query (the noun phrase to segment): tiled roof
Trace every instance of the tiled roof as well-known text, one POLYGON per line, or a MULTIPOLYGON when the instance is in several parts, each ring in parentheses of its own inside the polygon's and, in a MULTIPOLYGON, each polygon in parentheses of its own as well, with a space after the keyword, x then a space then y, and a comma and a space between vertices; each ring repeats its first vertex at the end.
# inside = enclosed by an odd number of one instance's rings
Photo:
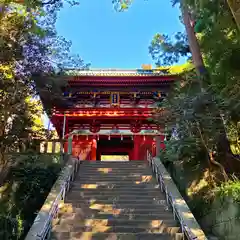
POLYGON ((146 70, 141 69, 131 70, 127 70, 109 69, 94 69, 90 70, 68 70, 65 72, 67 75, 76 76, 165 76, 169 75, 160 70, 156 69, 146 70))

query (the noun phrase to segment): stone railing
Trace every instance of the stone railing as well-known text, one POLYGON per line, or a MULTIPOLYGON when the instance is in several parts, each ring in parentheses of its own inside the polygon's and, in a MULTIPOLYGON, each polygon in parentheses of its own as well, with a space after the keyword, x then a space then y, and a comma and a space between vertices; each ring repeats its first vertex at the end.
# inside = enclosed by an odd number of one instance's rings
POLYGON ((77 159, 70 157, 56 182, 53 186, 46 200, 35 219, 35 220, 26 237, 25 240, 42 240, 49 239, 51 234, 51 229, 52 221, 56 216, 58 212, 59 208, 64 201, 66 193, 69 190, 71 181, 73 181, 76 173, 77 173, 79 167, 80 161, 77 159))
POLYGON ((165 193, 167 203, 172 207, 174 218, 178 220, 181 226, 181 229, 185 236, 189 240, 207 240, 207 238, 193 215, 184 199, 182 197, 171 177, 159 158, 153 158, 150 152, 148 152, 147 159, 158 182, 160 186, 161 191, 165 193))

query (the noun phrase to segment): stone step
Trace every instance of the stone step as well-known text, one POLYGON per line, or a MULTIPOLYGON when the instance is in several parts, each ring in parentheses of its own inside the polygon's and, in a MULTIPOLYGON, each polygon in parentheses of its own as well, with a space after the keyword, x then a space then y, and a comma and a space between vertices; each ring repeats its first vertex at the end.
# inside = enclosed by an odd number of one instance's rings
MULTIPOLYGON (((77 202, 82 203, 80 202, 87 203, 99 203, 110 204, 114 203, 121 204, 132 204, 133 207, 136 203, 136 196, 134 196, 131 198, 127 197, 123 198, 121 196, 113 197, 111 196, 95 198, 97 197, 81 197, 81 198, 73 196, 67 196, 65 200, 67 202, 69 201, 74 202, 72 201, 77 202)), ((156 198, 150 197, 152 198, 146 197, 148 198, 141 198, 137 200, 137 203, 141 205, 146 204, 158 204, 164 206, 168 205, 167 204, 166 199, 165 201, 164 197, 160 198, 156 198)))
POLYGON ((111 163, 106 163, 102 164, 104 163, 87 164, 80 164, 80 168, 97 168, 101 167, 106 168, 137 168, 142 169, 151 167, 149 166, 151 165, 138 163, 132 164, 121 164, 113 162, 111 163))
MULTIPOLYGON (((139 219, 148 221, 161 220, 167 223, 171 223, 176 222, 173 218, 173 214, 170 211, 162 213, 161 215, 158 214, 160 213, 155 211, 151 213, 146 212, 142 213, 128 213, 120 212, 115 209, 110 213, 93 211, 84 206, 79 207, 79 208, 71 206, 71 208, 67 207, 63 208, 59 210, 58 217, 62 219, 68 219, 76 221, 81 221, 86 218, 102 219, 106 219, 110 220, 111 219, 132 220, 139 220, 139 219)), ((176 226, 172 224, 171 226, 176 226)))
POLYGON ((114 165, 116 164, 124 166, 127 165, 141 165, 148 164, 148 162, 144 160, 141 160, 127 161, 122 162, 118 161, 100 161, 96 160, 98 161, 82 161, 81 164, 84 165, 100 165, 98 164, 103 165, 114 165))
POLYGON ((147 193, 142 191, 129 191, 121 190, 116 191, 115 189, 110 189, 113 191, 105 191, 107 190, 100 192, 94 191, 91 189, 87 189, 87 190, 79 192, 80 191, 72 191, 70 195, 69 193, 67 196, 67 200, 69 198, 74 200, 79 198, 84 199, 104 199, 108 198, 111 199, 115 199, 119 197, 121 197, 124 199, 133 199, 135 196, 135 202, 136 200, 142 198, 143 194, 144 195, 143 199, 147 199, 156 197, 160 198, 164 200, 165 199, 164 195, 156 191, 154 191, 152 190, 147 193))
POLYGON ((110 204, 104 203, 106 202, 100 203, 88 203, 87 201, 83 201, 79 202, 74 200, 76 199, 71 199, 71 201, 66 201, 66 203, 70 203, 75 207, 79 208, 79 207, 83 206, 83 204, 91 209, 101 210, 102 209, 122 209, 122 211, 128 211, 130 210, 135 211, 140 210, 144 211, 148 210, 151 211, 155 209, 157 213, 167 211, 171 208, 164 204, 158 203, 160 204, 154 203, 144 202, 140 203, 137 201, 134 205, 131 203, 115 203, 111 202, 110 204))
POLYGON ((68 194, 67 193, 66 199, 84 199, 103 200, 115 200, 113 199, 128 200, 128 201, 133 200, 135 204, 137 199, 146 200, 165 200, 165 196, 162 194, 158 192, 157 193, 150 191, 147 194, 142 192, 122 191, 120 191, 121 194, 118 194, 119 192, 113 192, 107 191, 100 193, 96 192, 96 190, 94 191, 90 191, 86 190, 81 192, 77 191, 71 192, 68 194))
POLYGON ((71 185, 71 187, 73 191, 76 190, 80 191, 82 189, 91 189, 102 190, 102 191, 106 189, 125 189, 132 190, 130 189, 137 190, 143 190, 147 191, 150 189, 158 190, 160 191, 158 187, 158 184, 148 183, 145 182, 137 184, 135 183, 129 182, 131 183, 126 182, 120 183, 102 182, 101 184, 100 181, 97 185, 97 183, 86 183, 86 184, 79 182, 73 182, 71 185))
POLYGON ((153 186, 153 187, 158 184, 157 183, 155 180, 151 180, 151 179, 145 181, 137 180, 117 180, 113 179, 112 181, 106 180, 106 182, 103 178, 103 180, 88 180, 82 181, 84 180, 74 181, 72 184, 72 186, 80 186, 90 184, 95 184, 99 186, 135 186, 153 186))
POLYGON ((103 170, 102 168, 106 169, 104 170, 117 169, 133 169, 137 170, 150 169, 150 166, 146 164, 127 164, 123 165, 117 164, 90 164, 88 165, 80 164, 80 169, 94 169, 103 170))
POLYGON ((83 178, 85 179, 79 178, 75 179, 74 183, 92 183, 90 184, 97 183, 103 183, 114 184, 118 183, 119 184, 123 183, 124 184, 129 183, 139 185, 137 184, 146 183, 152 183, 156 184, 157 183, 155 179, 151 177, 137 178, 139 177, 132 178, 126 177, 128 178, 120 178, 114 177, 108 178, 102 177, 104 178, 83 178))
POLYGON ((115 200, 111 201, 107 200, 103 201, 97 201, 90 199, 84 198, 86 199, 67 198, 65 202, 68 203, 72 203, 72 205, 76 206, 78 203, 78 206, 80 206, 84 204, 89 207, 91 208, 99 206, 113 206, 116 208, 131 208, 136 209, 140 208, 157 209, 155 210, 164 208, 165 209, 169 209, 168 204, 167 206, 166 201, 163 200, 159 201, 154 201, 144 200, 135 202, 131 201, 115 200))
POLYGON ((107 171, 124 170, 131 170, 135 171, 144 170, 150 170, 151 168, 147 165, 128 165, 124 166, 118 165, 84 165, 80 165, 80 171, 84 169, 87 170, 94 170, 104 172, 102 171, 107 171))
POLYGON ((138 175, 138 176, 145 175, 149 175, 153 176, 151 171, 149 170, 142 171, 126 170, 122 170, 114 171, 107 173, 103 173, 99 172, 96 170, 92 170, 90 171, 87 170, 83 171, 79 171, 76 176, 76 178, 91 177, 110 177, 114 176, 121 177, 132 177, 130 176, 134 177, 138 175))
MULTIPOLYGON (((104 222, 99 221, 99 222, 92 225, 90 223, 81 225, 80 224, 68 223, 67 222, 53 226, 52 230, 55 232, 83 232, 87 231, 96 232, 105 232, 126 233, 164 233, 163 230, 165 228, 158 227, 146 226, 130 226, 126 225, 120 226, 109 226, 104 224, 104 222)), ((180 230, 178 229, 180 228, 171 228, 174 230, 166 232, 164 232, 170 234, 168 235, 173 235, 180 230)))
POLYGON ((152 177, 142 177, 144 178, 136 177, 117 177, 111 176, 113 177, 108 177, 86 178, 88 177, 83 178, 79 177, 75 179, 74 183, 93 183, 91 184, 98 183, 106 182, 111 183, 119 183, 117 184, 124 183, 130 183, 134 184, 147 183, 152 183, 157 184, 157 181, 152 177))
POLYGON ((96 167, 92 167, 88 166, 90 167, 81 167, 79 168, 79 172, 96 172, 100 173, 105 174, 113 172, 135 172, 140 173, 141 171, 146 172, 151 172, 151 169, 148 167, 140 168, 135 166, 131 168, 130 167, 126 167, 122 168, 123 167, 100 167, 102 166, 96 167))
POLYGON ((83 192, 88 193, 93 193, 97 195, 101 195, 112 191, 112 195, 120 194, 126 192, 132 194, 137 194, 138 196, 141 195, 153 193, 156 195, 154 196, 158 196, 158 194, 162 194, 160 189, 156 188, 155 188, 152 186, 147 185, 143 186, 131 186, 133 185, 119 186, 114 185, 112 186, 98 186, 97 184, 95 188, 93 185, 94 184, 83 184, 78 187, 76 186, 72 186, 71 191, 74 192, 79 192, 79 194, 82 194, 83 192))
POLYGON ((113 218, 109 219, 99 218, 98 219, 92 218, 87 218, 83 220, 78 220, 74 218, 70 219, 68 218, 64 219, 64 214, 62 220, 61 218, 58 225, 65 224, 76 225, 76 221, 77 221, 79 225, 84 226, 94 227, 95 226, 105 226, 103 227, 110 226, 108 227, 117 226, 124 226, 133 228, 137 227, 138 228, 153 229, 157 230, 162 233, 166 232, 171 233, 175 233, 179 232, 180 228, 178 224, 174 221, 170 220, 164 220, 140 219, 142 220, 137 219, 133 219, 113 218))
POLYGON ((108 204, 94 204, 90 205, 81 202, 77 203, 71 201, 67 201, 61 211, 62 212, 66 212, 71 214, 81 212, 82 216, 90 216, 93 218, 100 218, 96 216, 105 215, 109 215, 104 217, 107 218, 111 218, 111 216, 127 216, 131 218, 134 215, 158 215, 159 218, 164 219, 171 219, 173 218, 173 214, 171 209, 166 206, 160 206, 152 207, 154 206, 137 205, 134 207, 128 208, 119 206, 115 206, 112 204, 106 205, 108 204), (64 209, 68 209, 69 210, 64 210, 64 209))
MULTIPOLYGON (((169 219, 173 218, 173 216, 170 210, 162 208, 157 208, 159 209, 147 207, 141 209, 137 208, 133 208, 129 209, 120 208, 112 206, 112 207, 103 206, 98 208, 97 205, 95 209, 89 209, 89 214, 91 213, 94 218, 99 218, 95 216, 109 214, 116 215, 131 216, 135 214, 137 215, 141 214, 144 215, 151 215, 158 214, 158 216, 162 219, 169 219)), ((72 204, 74 208, 81 208, 83 205, 79 203, 74 203, 72 204)))
POLYGON ((147 166, 131 166, 133 167, 128 166, 124 167, 110 166, 96 166, 98 167, 92 166, 80 166, 79 171, 87 170, 92 171, 100 172, 101 173, 105 173, 117 171, 134 171, 138 172, 143 171, 151 171, 151 168, 147 166))
POLYGON ((88 188, 82 189, 74 188, 76 189, 71 189, 71 191, 67 196, 73 195, 77 197, 80 196, 85 197, 83 196, 87 196, 92 197, 97 196, 95 197, 104 196, 114 197, 119 196, 135 196, 136 198, 136 200, 142 197, 142 196, 157 197, 164 196, 163 193, 161 193, 160 189, 155 189, 151 188, 147 189, 147 191, 142 188, 132 188, 134 189, 126 188, 104 188, 106 189, 98 188, 96 189, 92 188, 88 188))
POLYGON ((98 178, 106 177, 110 177, 108 178, 115 177, 140 177, 146 175, 153 176, 151 171, 138 171, 134 172, 134 171, 129 172, 123 171, 114 171, 107 173, 103 173, 96 171, 88 171, 84 172, 80 170, 76 177, 77 178, 86 178, 90 177, 95 178, 100 177, 98 178))
POLYGON ((53 227, 53 231, 58 232, 65 231, 78 232, 87 231, 100 232, 104 230, 106 230, 106 232, 129 233, 166 233, 170 235, 171 236, 173 236, 180 231, 180 227, 167 227, 167 226, 163 224, 160 226, 156 227, 151 225, 151 223, 144 223, 137 225, 136 223, 134 226, 134 222, 133 220, 131 225, 130 221, 126 222, 122 222, 122 224, 130 224, 128 225, 111 225, 107 224, 102 220, 94 221, 93 220, 91 224, 90 218, 89 220, 85 221, 85 225, 79 226, 80 225, 74 226, 73 223, 69 224, 65 223, 60 223, 60 224, 53 227))
POLYGON ((143 171, 151 171, 151 168, 148 166, 132 166, 134 167, 128 166, 123 167, 115 166, 83 166, 80 165, 79 171, 87 170, 92 171, 98 172, 101 173, 107 173, 116 171, 134 171, 138 172, 143 171))
POLYGON ((149 167, 149 165, 145 163, 126 163, 126 161, 123 165, 123 163, 113 162, 109 162, 107 163, 99 163, 83 164, 85 163, 81 164, 80 163, 80 167, 112 167, 117 168, 115 167, 124 168, 131 167, 129 168, 138 167, 140 168, 149 167))
POLYGON ((140 220, 145 221, 152 221, 150 222, 159 221, 163 221, 164 224, 174 227, 175 225, 177 228, 178 224, 177 221, 175 221, 171 215, 171 213, 167 214, 163 214, 165 215, 161 216, 158 214, 147 215, 145 214, 140 214, 132 215, 134 214, 128 215, 119 215, 101 214, 89 215, 89 218, 103 219, 114 220, 126 221, 127 220, 136 221, 140 219, 140 220))
POLYGON ((151 171, 151 168, 148 166, 127 166, 123 167, 117 166, 80 166, 79 171, 87 170, 91 171, 95 171, 101 173, 107 173, 116 171, 134 171, 138 172, 143 171, 151 171))
POLYGON ((141 173, 130 173, 120 174, 116 173, 106 174, 100 174, 94 173, 92 174, 87 174, 83 175, 79 174, 75 177, 75 180, 88 179, 99 179, 97 180, 105 179, 109 179, 111 180, 115 178, 118 179, 132 179, 130 180, 139 179, 155 179, 155 176, 152 175, 152 173, 145 173, 147 174, 141 173))
POLYGON ((81 188, 90 188, 94 186, 97 186, 97 188, 101 187, 102 188, 140 188, 142 189, 147 187, 148 189, 151 188, 155 189, 156 184, 158 188, 158 185, 155 180, 152 180, 148 182, 132 181, 126 181, 128 180, 122 181, 92 181, 88 180, 90 181, 77 181, 71 184, 72 187, 76 188, 76 187, 80 189, 81 188))
POLYGON ((76 176, 75 181, 90 180, 116 180, 114 179, 121 180, 141 180, 156 179, 151 175, 153 174, 131 174, 127 175, 121 174, 123 175, 117 175, 114 173, 110 174, 100 175, 95 174, 91 175, 80 175, 76 176))
POLYGON ((139 192, 143 193, 142 194, 142 195, 147 194, 150 192, 154 192, 156 194, 161 194, 161 193, 160 189, 150 185, 132 185, 128 184, 124 185, 107 185, 87 184, 83 184, 79 185, 71 186, 71 191, 74 192, 78 191, 79 193, 84 192, 88 193, 89 192, 93 192, 98 195, 100 194, 100 195, 105 192, 113 191, 113 196, 114 194, 114 192, 119 194, 122 192, 131 192, 132 190, 132 194, 139 192))
MULTIPOLYGON (((75 233, 65 232, 63 233, 53 233, 51 239, 54 240, 105 240, 161 240, 175 240, 175 238, 174 238, 168 234, 162 233, 114 233, 94 232, 87 232, 75 233)), ((178 238, 177 240, 182 240, 183 238, 182 239, 178 238)))
POLYGON ((152 177, 147 177, 145 176, 141 178, 142 177, 117 177, 112 176, 112 177, 92 177, 86 178, 88 177, 83 178, 79 177, 75 178, 73 184, 76 183, 84 183, 88 181, 88 182, 93 183, 99 182, 100 184, 101 182, 116 183, 120 184, 122 183, 124 184, 129 182, 130 183, 134 184, 147 183, 152 183, 157 184, 157 182, 155 178, 151 176, 152 177))

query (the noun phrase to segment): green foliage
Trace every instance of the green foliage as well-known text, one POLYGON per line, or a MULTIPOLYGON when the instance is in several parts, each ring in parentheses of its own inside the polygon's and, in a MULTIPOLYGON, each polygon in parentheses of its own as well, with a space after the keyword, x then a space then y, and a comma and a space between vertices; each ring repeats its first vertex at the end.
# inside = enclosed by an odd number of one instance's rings
POLYGON ((0 26, 0 90, 0 183, 4 177, 1 173, 10 167, 6 157, 7 152, 16 151, 23 140, 28 140, 33 137, 36 138, 42 138, 46 137, 41 120, 41 115, 44 111, 40 107, 39 101, 34 100, 37 95, 34 76, 48 73, 53 75, 57 71, 66 68, 76 67, 80 68, 85 66, 82 59, 77 55, 73 56, 69 54, 71 43, 58 36, 55 29, 56 15, 61 8, 64 2, 74 4, 78 1, 71 0, 67 1, 63 0, 44 1, 40 0, 36 1, 31 0, 23 1, 5 0, 1 1, 0 26))
MULTIPOLYGON (((190 188, 192 196, 188 191, 188 203, 192 211, 200 219, 211 211, 213 198, 212 190, 221 184, 217 189, 220 196, 232 198, 239 204, 240 188, 239 180, 227 181, 229 175, 234 172, 240 176, 239 159, 240 155, 239 138, 240 106, 239 102, 240 96, 239 66, 240 58, 240 34, 226 0, 181 0, 172 0, 173 5, 181 8, 188 9, 200 47, 201 52, 207 72, 200 80, 193 68, 184 68, 176 73, 181 74, 181 79, 173 88, 165 100, 160 105, 166 108, 165 114, 158 119, 158 115, 153 119, 161 124, 172 138, 166 143, 166 148, 160 152, 160 157, 170 171, 181 192, 185 194, 190 188), (181 174, 176 174, 177 171, 182 171, 181 174), (194 171, 199 175, 194 175, 194 171), (170 134, 174 132, 178 134, 170 134)), ((149 50, 158 67, 170 71, 171 65, 178 63, 181 57, 187 58, 189 63, 192 61, 187 37, 185 32, 175 34, 175 36, 168 36, 163 33, 157 33, 153 38, 149 50)), ((198 49, 194 46, 192 51, 196 53, 198 49)), ((213 220, 219 223, 219 218, 213 220)), ((186 26, 188 31, 190 26, 186 26)))
POLYGON ((35 100, 37 95, 34 75, 48 74, 53 75, 58 71, 64 68, 76 67, 80 68, 85 66, 82 59, 77 55, 73 56, 69 54, 71 43, 62 37, 59 37, 56 32, 55 25, 57 13, 61 8, 64 2, 75 4, 80 1, 68 0, 55 0, 51 1, 37 0, 26 0, 22 1, 6 0, 2 0, 0 4, 1 9, 0 14, 0 102, 0 182, 1 186, 0 223, 0 239, 23 239, 25 233, 29 228, 35 216, 35 212, 41 207, 60 170, 60 164, 48 156, 44 160, 44 155, 39 156, 35 156, 33 152, 26 156, 13 155, 9 156, 9 153, 17 152, 22 144, 28 142, 32 139, 39 139, 49 137, 44 128, 42 120, 43 108, 39 100, 35 100))
POLYGON ((227 198, 232 198, 236 203, 240 204, 240 181, 237 179, 233 180, 229 180, 228 182, 223 183, 218 187, 217 187, 215 191, 217 195, 219 195, 224 201, 227 198))
POLYGON ((187 41, 186 35, 180 32, 179 32, 175 34, 174 39, 176 39, 172 42, 170 38, 167 35, 158 33, 154 36, 150 46, 149 47, 149 51, 152 56, 153 60, 155 60, 157 66, 168 65, 168 66, 179 61, 180 57, 189 57, 190 52, 189 45, 187 41))
POLYGON ((221 164, 223 161, 221 153, 222 146, 219 145, 219 141, 225 134, 225 129, 221 117, 219 116, 217 107, 218 101, 207 93, 200 90, 195 71, 191 70, 182 74, 182 81, 178 82, 167 97, 162 103, 162 107, 168 109, 163 117, 157 119, 160 124, 164 125, 167 132, 171 135, 174 128, 176 135, 173 135, 166 144, 166 149, 161 154, 161 159, 167 162, 178 161, 182 161, 191 165, 195 163, 196 167, 199 163, 199 158, 212 172, 216 168, 220 173, 220 178, 221 180, 223 175, 226 180, 227 177, 224 169, 221 164))
POLYGON ((16 155, 11 156, 14 162, 19 162, 16 166, 12 167, 9 173, 4 186, 1 188, 0 217, 0 239, 24 239, 24 236, 28 231, 36 216, 36 212, 40 209, 46 198, 61 169, 61 164, 59 156, 26 154, 22 155, 14 154, 16 155))
POLYGON ((200 43, 203 53, 206 65, 209 69, 209 72, 211 76, 212 86, 216 92, 220 94, 220 97, 224 100, 227 107, 233 113, 239 115, 240 106, 235 101, 240 98, 239 87, 239 83, 238 79, 239 73, 239 69, 236 64, 239 60, 239 54, 238 50, 240 45, 240 34, 235 23, 226 1, 220 0, 216 0, 211 2, 207 1, 202 1, 200 5, 196 2, 190 1, 190 5, 196 15, 195 19, 200 19, 203 23, 204 27, 199 38, 200 43))
POLYGON ((112 3, 116 11, 122 12, 123 11, 127 10, 131 4, 132 4, 133 0, 112 0, 112 3))
MULTIPOLYGON (((205 160, 214 160, 210 163, 218 166, 223 170, 217 160, 223 163, 234 159, 229 153, 229 149, 236 149, 231 152, 237 154, 239 145, 238 135, 239 129, 239 125, 240 107, 238 99, 240 99, 239 84, 239 70, 235 63, 238 62, 238 50, 240 47, 240 35, 226 2, 221 0, 207 1, 201 1, 187 0, 181 3, 186 4, 190 10, 193 19, 195 23, 195 29, 201 33, 197 34, 205 63, 210 77, 203 79, 205 91, 201 91, 197 81, 198 79, 194 71, 185 70, 183 80, 176 86, 174 90, 163 103, 162 106, 169 110, 164 119, 158 119, 165 125, 167 129, 177 128, 179 139, 168 143, 166 152, 169 151, 168 160, 171 154, 175 160, 184 158, 184 149, 196 156, 197 152, 205 148, 205 160), (231 142, 230 146, 226 139, 226 134, 231 142)), ((177 33, 175 40, 163 34, 157 33, 154 38, 149 49, 157 65, 170 65, 179 61, 179 57, 190 57, 189 53, 188 42, 185 33, 177 33)))
POLYGON ((185 160, 185 162, 196 161, 196 156, 202 151, 200 143, 196 144, 195 138, 191 137, 184 137, 186 138, 177 139, 173 139, 173 138, 166 142, 166 149, 161 151, 161 160, 164 162, 174 161, 185 160))

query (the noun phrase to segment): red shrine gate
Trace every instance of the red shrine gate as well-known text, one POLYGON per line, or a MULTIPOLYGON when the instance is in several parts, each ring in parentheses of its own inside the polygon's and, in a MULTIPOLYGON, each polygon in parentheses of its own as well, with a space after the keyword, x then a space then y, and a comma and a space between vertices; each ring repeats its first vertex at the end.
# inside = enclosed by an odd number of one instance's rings
POLYGON ((165 109, 158 108, 157 103, 161 102, 168 92, 171 85, 179 76, 165 75, 161 71, 153 70, 144 70, 74 70, 68 71, 66 75, 51 79, 47 77, 41 78, 37 83, 41 98, 46 108, 51 110, 51 120, 59 135, 68 140, 63 149, 83 160, 99 160, 105 155, 123 155, 128 156, 129 160, 138 160, 145 159, 147 150, 151 150, 154 154, 164 147, 164 126, 158 125, 152 121, 149 121, 157 111, 161 115, 165 109))

